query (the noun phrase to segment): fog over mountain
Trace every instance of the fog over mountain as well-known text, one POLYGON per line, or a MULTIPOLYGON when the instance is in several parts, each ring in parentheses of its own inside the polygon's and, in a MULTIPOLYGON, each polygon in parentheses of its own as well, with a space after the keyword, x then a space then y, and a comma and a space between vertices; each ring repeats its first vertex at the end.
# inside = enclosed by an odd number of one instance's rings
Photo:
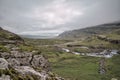
POLYGON ((0 26, 5 29, 20 35, 27 35, 38 36, 36 35, 43 36, 56 36, 61 33, 65 31, 76 29, 78 29, 90 26, 106 23, 117 21, 120 21, 120 0, 0 0, 0 26))

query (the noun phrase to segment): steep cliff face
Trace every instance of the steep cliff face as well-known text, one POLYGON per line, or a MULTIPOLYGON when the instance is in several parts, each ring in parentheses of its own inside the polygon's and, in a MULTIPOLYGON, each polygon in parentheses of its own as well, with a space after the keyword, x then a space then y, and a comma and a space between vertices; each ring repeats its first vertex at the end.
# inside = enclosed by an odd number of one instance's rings
POLYGON ((38 52, 37 51, 33 51, 29 52, 30 51, 25 51, 21 50, 19 46, 22 44, 23 46, 24 44, 24 40, 20 37, 19 36, 8 31, 4 30, 1 27, 0 30, 0 80, 65 80, 62 78, 57 76, 51 72, 50 65, 47 59, 42 55, 38 54, 38 52))

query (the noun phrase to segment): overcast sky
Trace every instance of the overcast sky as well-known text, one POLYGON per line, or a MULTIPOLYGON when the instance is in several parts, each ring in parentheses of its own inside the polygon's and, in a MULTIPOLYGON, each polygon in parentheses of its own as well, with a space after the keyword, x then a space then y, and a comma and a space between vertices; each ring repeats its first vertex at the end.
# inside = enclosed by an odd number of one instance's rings
POLYGON ((68 30, 83 28, 89 26, 105 23, 115 21, 120 21, 120 0, 0 0, 0 26, 3 28, 18 34, 27 35, 51 35, 52 33, 52 36, 58 35, 58 34, 68 30))

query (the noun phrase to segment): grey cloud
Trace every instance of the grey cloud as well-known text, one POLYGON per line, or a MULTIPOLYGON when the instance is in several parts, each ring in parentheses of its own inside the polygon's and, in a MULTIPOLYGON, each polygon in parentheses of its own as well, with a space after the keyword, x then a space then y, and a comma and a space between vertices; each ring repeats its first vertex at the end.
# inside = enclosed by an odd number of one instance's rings
POLYGON ((58 34, 64 31, 69 30, 83 28, 89 26, 105 23, 115 21, 120 20, 120 0, 80 0, 0 0, 0 26, 13 32, 20 34, 25 33, 25 34, 29 34, 33 32, 34 34, 39 33, 39 34, 44 32, 45 33, 53 33, 58 34), (37 12, 34 10, 38 9, 37 12), (56 3, 54 2, 56 1, 56 3), (49 12, 48 10, 49 8, 49 12), (68 14, 65 14, 66 13, 68 14))

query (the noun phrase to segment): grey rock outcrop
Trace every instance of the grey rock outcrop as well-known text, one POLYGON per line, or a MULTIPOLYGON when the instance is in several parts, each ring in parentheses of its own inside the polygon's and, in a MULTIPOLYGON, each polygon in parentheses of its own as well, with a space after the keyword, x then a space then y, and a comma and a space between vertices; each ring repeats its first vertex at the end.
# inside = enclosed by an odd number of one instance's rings
MULTIPOLYGON (((50 80, 48 79, 53 80, 65 80, 60 77, 58 77, 54 75, 54 77, 50 77, 52 76, 48 73, 52 71, 50 71, 50 66, 48 60, 46 59, 41 55, 34 54, 33 52, 23 52, 15 51, 11 51, 11 53, 3 52, 5 53, 0 53, 1 56, 0 61, 0 69, 3 69, 8 71, 9 73, 9 70, 13 69, 16 73, 19 73, 19 75, 23 76, 24 79, 26 75, 33 76, 37 77, 33 80, 50 80)), ((13 80, 10 77, 10 75, 2 75, 0 78, 0 80, 13 80)))
POLYGON ((21 74, 24 75, 28 74, 29 75, 36 75, 38 79, 42 80, 46 80, 48 76, 47 73, 42 74, 44 73, 42 71, 41 73, 36 71, 32 68, 28 66, 16 66, 15 69, 17 71, 21 74))
POLYGON ((39 67, 41 67, 43 69, 48 69, 50 66, 47 59, 46 59, 41 55, 36 55, 31 52, 23 52, 15 51, 11 51, 11 54, 6 52, 2 53, 0 53, 1 57, 6 59, 9 63, 11 66, 19 66, 17 65, 26 66, 39 67))
MULTIPOLYGON (((50 69, 50 65, 47 59, 42 55, 36 54, 34 50, 33 49, 29 51, 24 51, 26 50, 22 49, 21 50, 21 46, 30 47, 29 46, 28 44, 25 44, 24 40, 22 38, 15 34, 1 28, 0 29, 0 48, 1 46, 0 51, 0 80, 63 80, 62 78, 57 76, 54 74, 48 74, 51 72, 50 69), (30 52, 31 51, 33 52, 30 52)), ((22 47, 23 48, 25 47, 22 47)))
POLYGON ((4 58, 0 58, 0 69, 8 69, 8 63, 4 58))
POLYGON ((3 74, 0 78, 0 80, 12 80, 9 75, 5 75, 3 74))
POLYGON ((33 67, 37 67, 35 66, 40 67, 42 67, 42 69, 46 69, 47 68, 48 69, 49 68, 49 64, 47 60, 41 55, 34 55, 32 59, 31 64, 33 67))
POLYGON ((10 58, 6 60, 8 61, 10 66, 14 67, 15 66, 20 66, 20 62, 14 58, 10 58))

